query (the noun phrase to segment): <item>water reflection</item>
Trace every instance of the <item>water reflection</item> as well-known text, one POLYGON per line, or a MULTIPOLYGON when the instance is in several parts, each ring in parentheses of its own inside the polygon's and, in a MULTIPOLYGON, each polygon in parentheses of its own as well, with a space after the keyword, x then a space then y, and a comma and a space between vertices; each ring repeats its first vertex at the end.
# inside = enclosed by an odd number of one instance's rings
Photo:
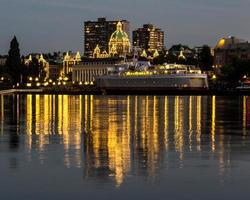
MULTIPOLYGON (((250 99, 246 97, 232 97, 170 96, 87 96, 47 95, 11 95, 9 96, 0 96, 0 125, 1 140, 7 137, 9 142, 9 149, 18 151, 21 145, 28 153, 27 161, 31 162, 37 158, 42 165, 54 158, 50 157, 50 151, 58 151, 58 157, 62 158, 64 166, 69 168, 73 167, 82 168, 84 179, 98 178, 107 181, 114 181, 117 186, 121 185, 127 177, 135 175, 148 177, 153 180, 160 170, 165 170, 172 167, 179 168, 184 168, 189 161, 191 152, 195 152, 197 156, 205 160, 216 159, 218 174, 223 177, 231 165, 233 136, 241 137, 240 145, 243 146, 248 139, 248 131, 250 124, 250 99)), ((18 160, 11 159, 11 166, 18 167, 18 160)))

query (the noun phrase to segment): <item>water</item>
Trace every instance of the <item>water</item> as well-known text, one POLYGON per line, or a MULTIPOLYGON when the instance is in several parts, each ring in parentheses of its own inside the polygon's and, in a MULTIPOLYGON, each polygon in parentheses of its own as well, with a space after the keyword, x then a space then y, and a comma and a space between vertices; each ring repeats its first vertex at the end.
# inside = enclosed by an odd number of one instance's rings
POLYGON ((88 96, 48 95, 10 95, 0 97, 0 199, 74 199, 151 199, 247 199, 250 194, 249 186, 250 182, 250 97, 168 96, 88 96))

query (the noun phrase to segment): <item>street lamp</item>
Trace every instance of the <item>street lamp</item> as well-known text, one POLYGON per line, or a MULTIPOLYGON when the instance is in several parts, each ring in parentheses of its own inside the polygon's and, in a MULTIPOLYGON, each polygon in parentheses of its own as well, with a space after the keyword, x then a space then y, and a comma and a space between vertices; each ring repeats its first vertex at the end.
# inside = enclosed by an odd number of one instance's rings
POLYGON ((217 78, 215 74, 212 76, 212 80, 216 80, 217 78))

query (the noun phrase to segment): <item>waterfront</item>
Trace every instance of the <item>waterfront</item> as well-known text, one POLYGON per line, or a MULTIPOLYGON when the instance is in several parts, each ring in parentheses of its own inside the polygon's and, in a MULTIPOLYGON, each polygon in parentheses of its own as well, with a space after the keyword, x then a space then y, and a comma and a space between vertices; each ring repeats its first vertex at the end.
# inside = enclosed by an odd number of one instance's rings
POLYGON ((228 97, 212 96, 138 96, 50 95, 8 95, 0 97, 0 168, 1 176, 0 191, 2 199, 67 199, 72 198, 115 199, 222 199, 246 198, 250 193, 248 189, 250 170, 250 139, 249 135, 250 121, 250 98, 241 96, 228 97))

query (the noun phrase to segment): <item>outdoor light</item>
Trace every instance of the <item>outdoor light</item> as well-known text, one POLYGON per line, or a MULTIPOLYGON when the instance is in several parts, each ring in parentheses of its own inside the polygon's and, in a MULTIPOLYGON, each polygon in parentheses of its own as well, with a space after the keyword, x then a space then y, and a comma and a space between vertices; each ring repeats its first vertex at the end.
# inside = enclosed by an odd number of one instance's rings
POLYGON ((38 82, 36 85, 39 87, 41 84, 38 82))
POLYGON ((2 82, 4 79, 4 77, 1 77, 2 82))
POLYGON ((38 76, 37 78, 36 76, 35 81, 39 81, 38 76))
POLYGON ((27 87, 31 87, 33 85, 31 83, 27 83, 27 87))
POLYGON ((53 81, 53 85, 56 85, 55 81, 54 83, 53 81))
POLYGON ((82 82, 79 82, 79 85, 82 85, 82 82))
POLYGON ((31 77, 29 77, 29 80, 32 81, 34 79, 31 77))
POLYGON ((48 84, 50 83, 46 82, 45 81, 44 86, 48 86, 48 84))

